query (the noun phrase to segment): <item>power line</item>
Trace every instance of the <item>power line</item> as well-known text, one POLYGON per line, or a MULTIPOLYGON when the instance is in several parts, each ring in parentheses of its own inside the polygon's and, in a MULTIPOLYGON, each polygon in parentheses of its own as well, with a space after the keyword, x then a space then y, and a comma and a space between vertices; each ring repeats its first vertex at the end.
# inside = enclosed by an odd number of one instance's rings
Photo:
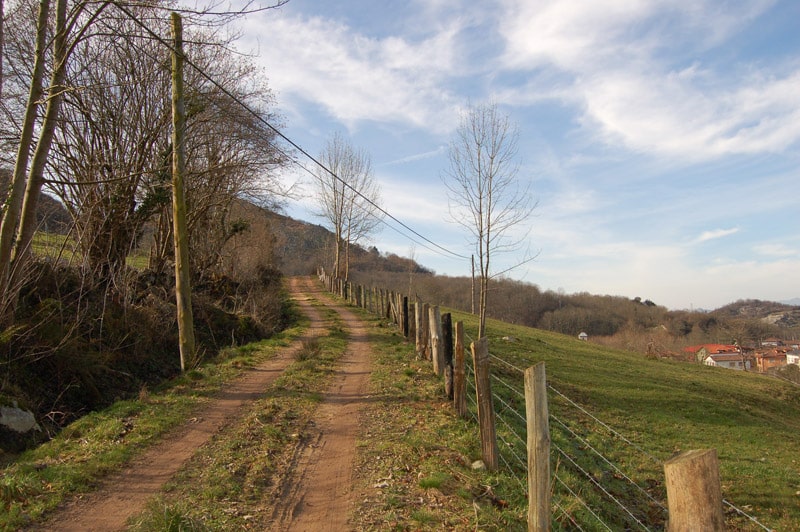
MULTIPOLYGON (((249 113, 292 147, 357 195, 385 216, 393 221, 409 232, 441 251, 449 255, 466 260, 471 258, 450 250, 437 243, 410 227, 383 208, 365 196, 295 142, 264 118, 215 80, 201 68, 185 56, 183 60, 205 79, 249 113)), ((152 30, 136 17, 124 6, 120 4, 115 4, 120 10, 156 40, 173 52, 176 52, 171 43, 167 41, 152 30)), ((313 175, 311 171, 289 157, 290 160, 313 175)), ((288 157, 285 151, 273 144, 273 147, 288 157)), ((392 227, 381 218, 382 223, 399 232, 396 228, 392 227)), ((402 235, 409 239, 408 235, 402 235)))

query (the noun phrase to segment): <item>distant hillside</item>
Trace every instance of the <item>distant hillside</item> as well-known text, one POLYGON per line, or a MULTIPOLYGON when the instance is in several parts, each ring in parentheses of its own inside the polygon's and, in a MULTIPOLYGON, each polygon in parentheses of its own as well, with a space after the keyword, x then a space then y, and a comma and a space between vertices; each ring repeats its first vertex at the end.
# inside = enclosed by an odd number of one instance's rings
MULTIPOLYGON (((302 221, 250 204, 240 206, 252 223, 267 225, 274 237, 274 251, 277 258, 277 266, 284 275, 306 275, 315 272, 318 266, 329 268, 333 261, 334 240, 333 233, 322 226, 302 221)), ((412 260, 392 254, 381 253, 375 245, 366 249, 360 246, 351 246, 350 272, 374 271, 379 272, 410 272, 428 274, 433 273, 412 260)))
MULTIPOLYGON (((62 234, 66 234, 71 224, 71 219, 69 214, 60 202, 47 194, 42 194, 39 199, 37 210, 37 224, 46 232, 62 234)), ((4 203, 7 197, 8 189, 11 179, 11 171, 6 168, 0 168, 0 203, 4 203)))
POLYGON ((783 303, 758 300, 740 300, 722 307, 714 311, 713 314, 718 316, 734 318, 742 318, 759 319, 771 324, 777 325, 783 327, 795 327, 800 326, 800 306, 783 303))

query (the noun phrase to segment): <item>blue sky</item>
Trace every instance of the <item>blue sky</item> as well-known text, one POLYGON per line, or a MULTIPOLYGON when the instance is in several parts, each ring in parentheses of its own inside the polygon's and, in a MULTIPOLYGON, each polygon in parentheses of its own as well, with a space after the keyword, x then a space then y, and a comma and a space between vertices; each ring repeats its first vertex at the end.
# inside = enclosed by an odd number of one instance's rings
MULTIPOLYGON (((285 120, 284 133, 316 157, 335 130, 370 154, 386 210, 429 239, 464 256, 473 252, 469 237, 459 225, 448 223, 446 190, 440 178, 448 166, 447 147, 467 103, 493 102, 519 126, 519 179, 529 184, 538 206, 530 222, 529 244, 539 257, 508 275, 550 290, 641 297, 671 308, 716 308, 744 297, 783 301, 800 296, 800 10, 798 1, 624 0, 483 0, 336 1, 292 0, 285 7, 246 18, 238 48, 254 54, 264 68, 285 120)), ((385 227, 372 242, 381 250, 415 258, 440 274, 469 275, 469 261, 435 253, 385 227)), ((305 182, 302 198, 287 205, 289 215, 317 223, 308 200, 314 193, 304 170, 291 170, 285 179, 305 182)), ((516 258, 497 256, 497 267, 502 270, 516 258)))

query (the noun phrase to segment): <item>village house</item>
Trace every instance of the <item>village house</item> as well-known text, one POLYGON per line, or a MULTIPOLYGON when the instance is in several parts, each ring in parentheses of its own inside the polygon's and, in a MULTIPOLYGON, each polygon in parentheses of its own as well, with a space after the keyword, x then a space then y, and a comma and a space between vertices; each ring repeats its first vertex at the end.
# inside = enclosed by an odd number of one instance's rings
POLYGON ((737 370, 750 370, 751 366, 749 360, 745 360, 743 356, 739 353, 717 353, 708 355, 703 361, 703 364, 711 366, 737 370))
POLYGON ((756 364, 758 371, 763 373, 773 368, 782 367, 787 364, 787 353, 785 349, 776 349, 762 353, 756 353, 755 358, 756 364))
POLYGON ((705 361, 708 356, 722 354, 740 354, 739 347, 735 345, 723 344, 701 344, 703 345, 690 346, 683 349, 684 352, 694 355, 696 361, 702 363, 705 361))
POLYGON ((751 366, 750 361, 743 353, 739 346, 727 344, 704 344, 684 348, 684 352, 694 355, 696 361, 705 365, 730 369, 743 370, 749 370, 751 366))
POLYGON ((800 365, 800 349, 796 348, 786 353, 786 364, 793 364, 800 365))
POLYGON ((778 338, 774 337, 770 337, 765 339, 761 341, 761 346, 764 347, 779 347, 784 345, 782 340, 778 338))

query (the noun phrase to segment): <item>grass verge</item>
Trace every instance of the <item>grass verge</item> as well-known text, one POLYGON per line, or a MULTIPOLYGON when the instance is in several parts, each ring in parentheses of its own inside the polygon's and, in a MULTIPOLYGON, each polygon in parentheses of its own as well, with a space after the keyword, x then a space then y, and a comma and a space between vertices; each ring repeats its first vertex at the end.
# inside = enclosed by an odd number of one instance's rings
POLYGON ((394 326, 365 316, 372 327, 371 341, 374 348, 373 371, 371 386, 372 399, 364 414, 357 469, 354 475, 360 495, 352 520, 355 529, 367 531, 378 530, 414 531, 421 530, 526 530, 524 502, 517 479, 503 471, 495 472, 472 468, 481 456, 477 426, 470 420, 459 419, 444 394, 443 381, 433 373, 430 362, 416 359, 413 344, 405 342, 394 326))
POLYGON ((94 489, 101 478, 121 468, 133 458, 157 442, 170 430, 184 422, 195 411, 208 403, 224 384, 239 376, 246 369, 273 357, 278 350, 288 345, 308 327, 307 320, 301 319, 296 326, 261 342, 222 351, 215 361, 194 369, 152 391, 143 389, 138 399, 121 401, 104 410, 88 414, 67 427, 52 440, 35 449, 25 452, 3 468, 0 484, 0 530, 13 530, 34 524, 68 497, 94 489))

